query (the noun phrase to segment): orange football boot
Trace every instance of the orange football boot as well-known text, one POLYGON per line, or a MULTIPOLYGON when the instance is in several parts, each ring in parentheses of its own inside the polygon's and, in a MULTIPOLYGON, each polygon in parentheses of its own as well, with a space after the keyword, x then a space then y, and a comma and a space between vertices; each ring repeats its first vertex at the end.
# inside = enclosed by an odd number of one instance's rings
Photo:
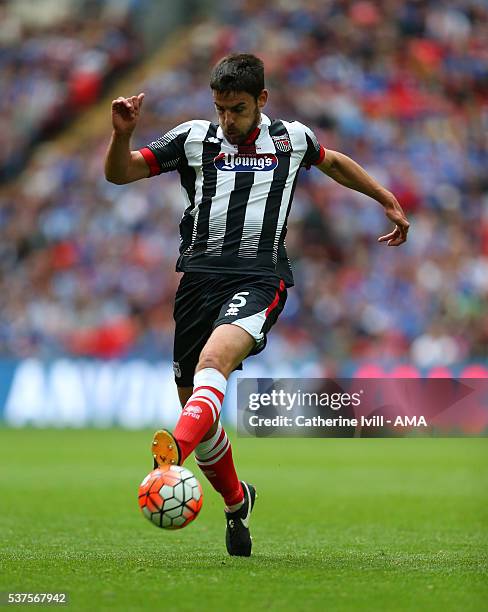
POLYGON ((152 442, 151 451, 154 461, 154 469, 164 465, 179 465, 181 454, 177 442, 171 433, 163 429, 155 432, 152 442))

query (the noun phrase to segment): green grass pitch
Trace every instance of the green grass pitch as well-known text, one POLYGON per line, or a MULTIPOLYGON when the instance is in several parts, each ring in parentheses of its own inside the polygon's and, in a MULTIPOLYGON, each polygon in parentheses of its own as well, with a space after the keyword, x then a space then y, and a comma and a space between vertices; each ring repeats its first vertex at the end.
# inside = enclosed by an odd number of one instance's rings
POLYGON ((258 486, 258 498, 252 521, 254 553, 251 559, 229 558, 225 551, 222 503, 190 460, 187 464, 203 482, 205 498, 201 516, 185 530, 172 532, 157 529, 141 515, 137 503, 137 486, 150 468, 148 445, 152 432, 104 431, 0 430, 0 591, 43 592, 68 591, 71 610, 256 610, 448 610, 477 611, 488 608, 487 552, 488 514, 487 439, 458 439, 294 440, 234 438, 234 452, 241 476, 258 486))

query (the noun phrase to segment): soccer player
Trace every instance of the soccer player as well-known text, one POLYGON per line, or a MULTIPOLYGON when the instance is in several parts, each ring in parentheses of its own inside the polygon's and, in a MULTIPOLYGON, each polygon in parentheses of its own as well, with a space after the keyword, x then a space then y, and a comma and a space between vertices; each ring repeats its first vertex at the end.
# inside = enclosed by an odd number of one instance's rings
POLYGON ((113 133, 106 157, 105 176, 112 183, 124 184, 174 170, 180 174, 182 194, 186 207, 180 225, 181 246, 176 268, 183 273, 175 300, 174 374, 183 411, 172 434, 163 429, 155 433, 151 448, 155 466, 171 463, 180 464, 194 451, 197 463, 214 488, 222 495, 225 505, 227 550, 230 555, 250 556, 252 543, 249 528, 249 520, 255 499, 255 487, 237 478, 230 443, 219 419, 228 377, 246 358, 264 350, 267 335, 284 307, 288 288, 293 286, 293 277, 285 247, 286 228, 299 170, 313 165, 342 185, 368 195, 380 204, 394 229, 377 240, 396 247, 406 241, 409 224, 397 199, 346 155, 324 148, 317 140, 312 130, 298 121, 270 120, 262 111, 268 99, 262 60, 250 54, 233 54, 222 59, 213 69, 210 82, 218 123, 195 119, 181 124, 140 150, 131 150, 130 141, 141 111, 144 94, 112 101, 113 133))

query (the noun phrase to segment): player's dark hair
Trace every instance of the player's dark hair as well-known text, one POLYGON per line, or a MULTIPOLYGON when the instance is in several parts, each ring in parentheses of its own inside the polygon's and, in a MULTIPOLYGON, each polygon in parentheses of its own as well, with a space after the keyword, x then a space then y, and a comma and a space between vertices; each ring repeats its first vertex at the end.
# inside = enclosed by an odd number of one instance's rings
POLYGON ((225 57, 216 64, 211 72, 210 85, 211 89, 220 93, 228 93, 241 91, 248 93, 257 99, 260 94, 265 87, 264 76, 264 65, 261 59, 251 54, 232 54, 225 57))

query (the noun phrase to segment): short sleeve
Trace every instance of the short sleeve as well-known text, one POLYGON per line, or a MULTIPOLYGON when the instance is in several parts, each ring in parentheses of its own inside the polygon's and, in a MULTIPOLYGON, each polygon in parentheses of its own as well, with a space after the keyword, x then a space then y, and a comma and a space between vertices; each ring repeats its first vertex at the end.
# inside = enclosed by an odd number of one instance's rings
POLYGON ((186 159, 185 150, 185 142, 192 126, 191 122, 186 122, 176 127, 169 131, 161 137, 142 148, 138 150, 143 156, 150 169, 150 176, 156 175, 177 169, 181 162, 186 159))
POLYGON ((303 126, 305 133, 306 143, 307 147, 301 165, 310 168, 310 166, 320 164, 323 160, 325 156, 326 150, 319 142, 313 131, 306 126, 303 126))

